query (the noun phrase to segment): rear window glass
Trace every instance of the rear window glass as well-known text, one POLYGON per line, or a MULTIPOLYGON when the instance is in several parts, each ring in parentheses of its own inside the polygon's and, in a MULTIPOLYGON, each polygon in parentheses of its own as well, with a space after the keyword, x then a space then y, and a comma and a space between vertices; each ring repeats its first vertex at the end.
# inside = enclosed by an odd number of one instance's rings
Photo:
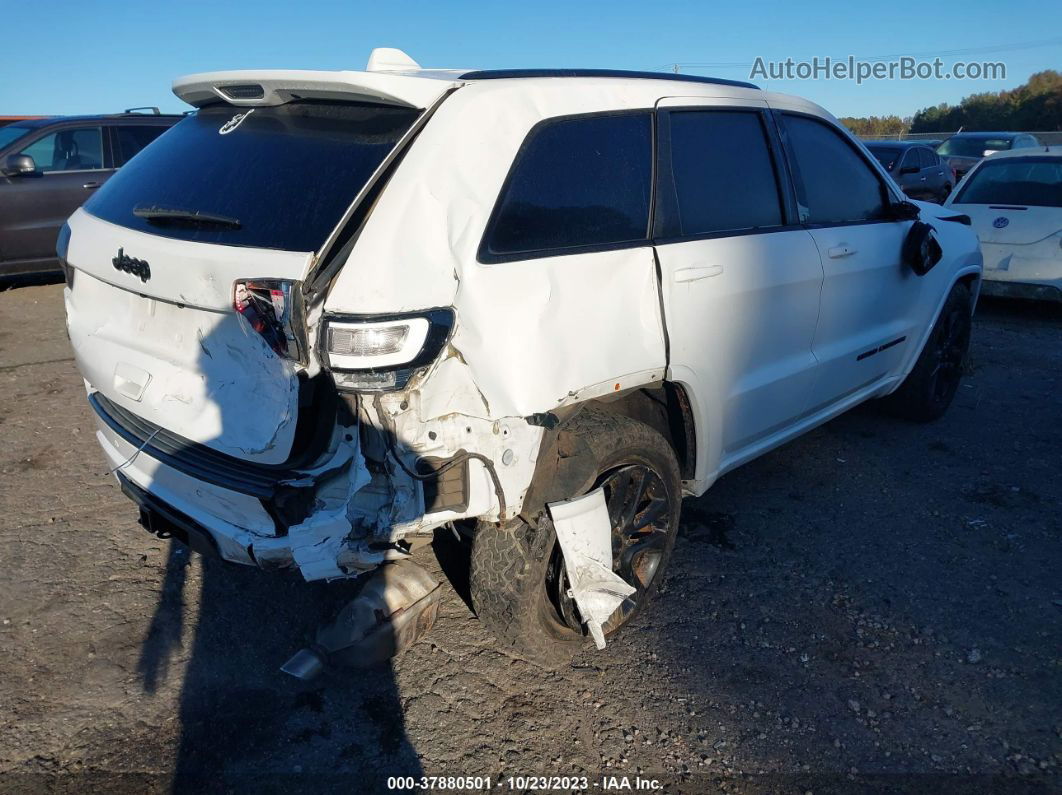
POLYGON ((420 111, 376 105, 298 102, 275 107, 260 107, 246 110, 220 105, 202 109, 180 122, 120 170, 85 204, 85 210, 102 219, 152 234, 197 242, 301 251, 317 251, 367 180, 417 118, 420 111), (226 219, 226 223, 190 222, 172 216, 195 213, 226 219), (167 218, 145 210, 174 211, 167 218))
POLYGON ((501 255, 511 258, 520 254, 639 241, 647 239, 652 165, 651 119, 648 113, 558 119, 539 125, 531 133, 517 157, 486 238, 482 256, 501 255))
POLYGON ((670 116, 671 161, 677 207, 677 218, 664 224, 660 232, 665 238, 727 232, 779 226, 783 223, 781 202, 767 138, 758 113, 715 111, 673 112, 670 116))
POLYGON ((868 149, 872 154, 886 170, 892 170, 898 159, 903 153, 903 149, 895 148, 868 146, 868 149))
POLYGON ((1062 160, 1023 158, 992 162, 984 162, 971 176, 954 203, 1062 207, 1062 160))
POLYGON ((982 158, 987 151, 1003 151, 1011 148, 1011 139, 996 138, 955 136, 948 139, 937 148, 937 154, 946 155, 982 158))

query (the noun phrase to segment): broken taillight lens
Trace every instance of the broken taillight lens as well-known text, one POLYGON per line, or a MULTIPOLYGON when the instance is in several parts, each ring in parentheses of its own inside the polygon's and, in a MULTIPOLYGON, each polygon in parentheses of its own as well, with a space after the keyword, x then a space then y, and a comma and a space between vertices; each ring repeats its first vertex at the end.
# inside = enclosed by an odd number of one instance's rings
POLYGON ((280 357, 301 361, 303 348, 300 342, 299 327, 301 320, 301 293, 297 288, 299 283, 287 280, 266 279, 238 280, 234 286, 234 308, 280 357))

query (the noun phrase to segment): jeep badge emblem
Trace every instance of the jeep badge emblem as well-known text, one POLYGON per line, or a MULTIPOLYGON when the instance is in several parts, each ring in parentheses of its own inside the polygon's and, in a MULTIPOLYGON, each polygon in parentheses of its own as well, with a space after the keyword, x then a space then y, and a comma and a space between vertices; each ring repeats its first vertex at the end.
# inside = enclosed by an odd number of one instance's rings
POLYGON ((217 132, 221 135, 225 135, 235 130, 250 114, 254 112, 253 108, 244 113, 240 113, 235 115, 221 126, 217 132))
POLYGON ((112 259, 112 263, 115 269, 129 273, 140 278, 142 282, 148 281, 151 275, 149 263, 145 260, 130 257, 124 254, 124 249, 120 248, 116 256, 112 259))
POLYGON ((1009 225, 1009 219, 1001 216, 996 218, 993 222, 993 226, 998 229, 1002 229, 1009 225))

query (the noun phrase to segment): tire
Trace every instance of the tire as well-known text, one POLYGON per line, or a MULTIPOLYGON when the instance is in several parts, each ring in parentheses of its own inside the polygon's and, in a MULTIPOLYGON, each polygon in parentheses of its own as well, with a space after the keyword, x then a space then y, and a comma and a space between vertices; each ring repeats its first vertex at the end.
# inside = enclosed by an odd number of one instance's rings
POLYGON ((945 185, 941 194, 939 194, 935 201, 937 203, 942 205, 950 194, 952 189, 950 185, 945 185))
POLYGON ((881 400, 883 407, 893 415, 919 422, 928 422, 940 418, 948 409, 958 388, 969 347, 972 320, 969 289, 960 283, 953 287, 927 341, 912 370, 898 389, 881 400))
MULTIPOLYGON (((519 519, 502 526, 482 522, 476 533, 471 554, 470 585, 473 606, 480 620, 511 652, 542 665, 553 666, 568 663, 587 640, 574 603, 566 595, 567 581, 556 533, 546 510, 531 524, 519 519)), ((623 506, 646 504, 650 506, 636 515, 643 518, 651 514, 660 517, 636 535, 625 535, 632 547, 645 546, 639 554, 624 555, 617 552, 619 533, 613 530, 614 570, 639 590, 619 607, 604 628, 608 638, 637 615, 656 592, 674 548, 681 507, 681 480, 676 456, 667 441, 649 426, 626 417, 587 409, 568 422, 567 430, 584 438, 597 463, 597 475, 589 491, 603 484, 612 517, 617 517, 623 482, 632 483, 642 470, 655 473, 657 480, 647 477, 646 503, 626 501, 623 506), (634 573, 634 569, 652 569, 648 575, 634 573), (622 560, 633 557, 635 564, 626 567, 622 560), (661 508, 660 497, 667 503, 661 508)))

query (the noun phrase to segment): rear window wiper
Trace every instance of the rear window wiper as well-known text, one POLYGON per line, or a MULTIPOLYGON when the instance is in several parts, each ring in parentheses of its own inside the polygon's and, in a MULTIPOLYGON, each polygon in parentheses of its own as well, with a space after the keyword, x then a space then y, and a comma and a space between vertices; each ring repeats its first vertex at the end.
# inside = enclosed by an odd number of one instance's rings
POLYGON ((197 226, 219 226, 234 229, 241 229, 241 223, 238 219, 221 215, 177 208, 169 208, 152 205, 148 206, 141 205, 133 208, 133 215, 155 224, 177 224, 197 226))

